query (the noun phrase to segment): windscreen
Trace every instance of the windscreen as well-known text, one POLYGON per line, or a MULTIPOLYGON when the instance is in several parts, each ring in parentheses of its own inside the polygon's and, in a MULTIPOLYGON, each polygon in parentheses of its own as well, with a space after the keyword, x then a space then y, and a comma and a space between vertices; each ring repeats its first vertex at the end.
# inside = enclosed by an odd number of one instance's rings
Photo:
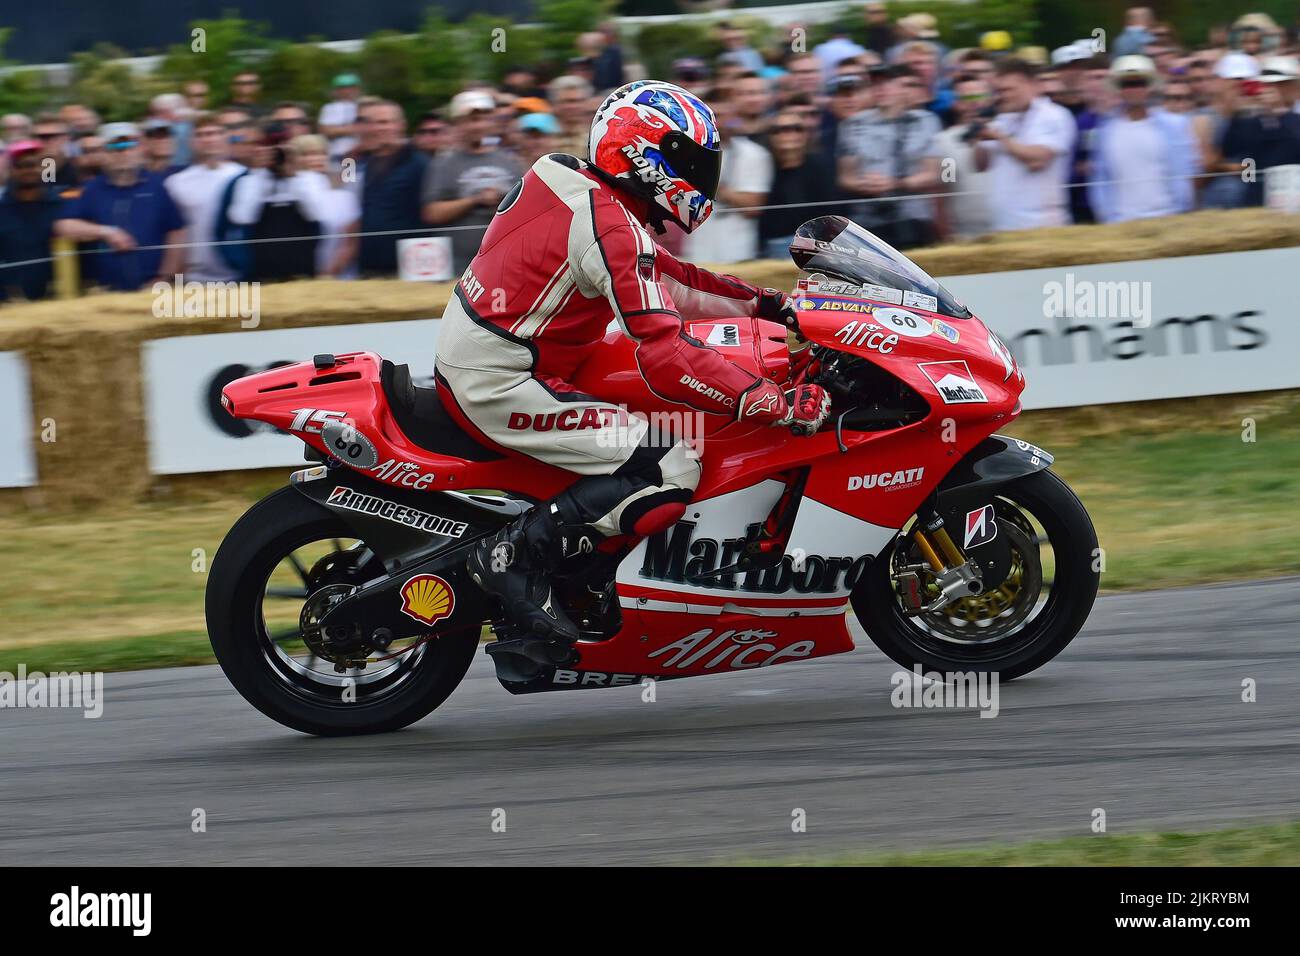
POLYGON ((910 305, 957 319, 970 318, 972 313, 941 285, 900 252, 868 231, 841 216, 826 216, 806 221, 796 232, 790 247, 791 256, 799 268, 809 273, 821 273, 839 278, 862 287, 864 297, 889 301, 904 306, 910 305), (892 296, 883 295, 884 290, 892 291, 892 296))

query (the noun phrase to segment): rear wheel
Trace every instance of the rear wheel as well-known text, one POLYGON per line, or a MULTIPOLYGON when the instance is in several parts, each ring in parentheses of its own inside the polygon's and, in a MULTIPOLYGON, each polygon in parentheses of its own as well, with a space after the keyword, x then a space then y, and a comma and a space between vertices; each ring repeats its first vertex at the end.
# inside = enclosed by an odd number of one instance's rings
POLYGON ((213 560, 205 599, 209 636, 219 664, 237 690, 263 714, 304 733, 329 736, 383 732, 398 729, 426 716, 446 699, 462 679, 478 646, 478 631, 434 634, 397 642, 382 650, 332 643, 315 625, 332 597, 385 573, 382 564, 365 543, 351 536, 343 521, 291 488, 281 489, 257 504, 234 525, 213 560))
POLYGON ((1006 534, 1011 547, 1011 566, 1002 582, 986 581, 981 594, 965 597, 935 612, 909 615, 894 583, 894 574, 905 565, 918 563, 906 528, 891 549, 879 556, 854 590, 851 600, 854 611, 872 641, 892 659, 909 670, 918 665, 925 671, 995 672, 1006 681, 1033 671, 1058 655, 1080 630, 1092 607, 1099 583, 1096 536, 1087 512, 1072 491, 1055 475, 1045 469, 1001 486, 993 500, 1000 534, 1006 534))

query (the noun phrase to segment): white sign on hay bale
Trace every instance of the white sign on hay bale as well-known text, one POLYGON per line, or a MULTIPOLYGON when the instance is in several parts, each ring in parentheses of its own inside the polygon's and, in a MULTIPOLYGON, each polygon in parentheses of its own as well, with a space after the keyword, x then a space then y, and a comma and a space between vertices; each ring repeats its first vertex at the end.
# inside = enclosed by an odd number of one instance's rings
POLYGON ((397 240, 397 254, 400 279, 407 281, 448 281, 453 278, 451 244, 450 237, 409 238, 397 240))
POLYGON ((37 474, 31 430, 31 404, 26 363, 22 354, 17 352, 0 352, 0 487, 28 487, 37 484, 37 474))
POLYGON ((1290 164, 1264 169, 1265 203, 1268 208, 1287 213, 1300 213, 1300 165, 1290 164))

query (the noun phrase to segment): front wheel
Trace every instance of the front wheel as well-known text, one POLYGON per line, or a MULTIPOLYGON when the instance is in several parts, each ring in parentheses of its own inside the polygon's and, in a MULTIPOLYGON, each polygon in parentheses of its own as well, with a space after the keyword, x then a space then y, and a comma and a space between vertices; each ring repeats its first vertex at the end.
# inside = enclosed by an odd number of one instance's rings
POLYGON ((292 488, 283 488, 259 502, 234 525, 213 560, 206 593, 206 614, 210 640, 219 664, 235 688, 262 713, 289 727, 312 735, 335 736, 392 731, 425 717, 448 697, 465 675, 478 645, 478 629, 422 636, 398 642, 380 651, 365 647, 340 645, 324 637, 315 623, 333 597, 385 574, 384 566, 365 543, 351 536, 343 521, 292 488))
POLYGON ((937 611, 910 616, 893 580, 899 568, 918 562, 907 535, 899 534, 891 548, 880 555, 856 587, 850 599, 855 613, 871 640, 894 661, 910 670, 919 665, 924 671, 998 673, 1000 680, 1010 680, 1037 669, 1058 655, 1078 633, 1091 610, 1099 584, 1097 537, 1085 508, 1067 485, 1046 469, 1017 479, 999 488, 993 500, 999 531, 1008 535, 1013 559, 1003 582, 985 582, 982 594, 962 598, 937 611))

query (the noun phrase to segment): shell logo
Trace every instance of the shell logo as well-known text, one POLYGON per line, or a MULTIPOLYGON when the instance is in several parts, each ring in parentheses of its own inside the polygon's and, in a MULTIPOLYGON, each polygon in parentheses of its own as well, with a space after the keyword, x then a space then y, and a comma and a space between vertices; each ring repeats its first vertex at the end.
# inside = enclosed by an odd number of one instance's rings
POLYGON ((421 574, 412 577, 403 585, 400 592, 403 598, 401 612, 422 623, 430 625, 443 618, 450 616, 454 609, 455 603, 454 593, 449 584, 442 578, 432 574, 421 574))

